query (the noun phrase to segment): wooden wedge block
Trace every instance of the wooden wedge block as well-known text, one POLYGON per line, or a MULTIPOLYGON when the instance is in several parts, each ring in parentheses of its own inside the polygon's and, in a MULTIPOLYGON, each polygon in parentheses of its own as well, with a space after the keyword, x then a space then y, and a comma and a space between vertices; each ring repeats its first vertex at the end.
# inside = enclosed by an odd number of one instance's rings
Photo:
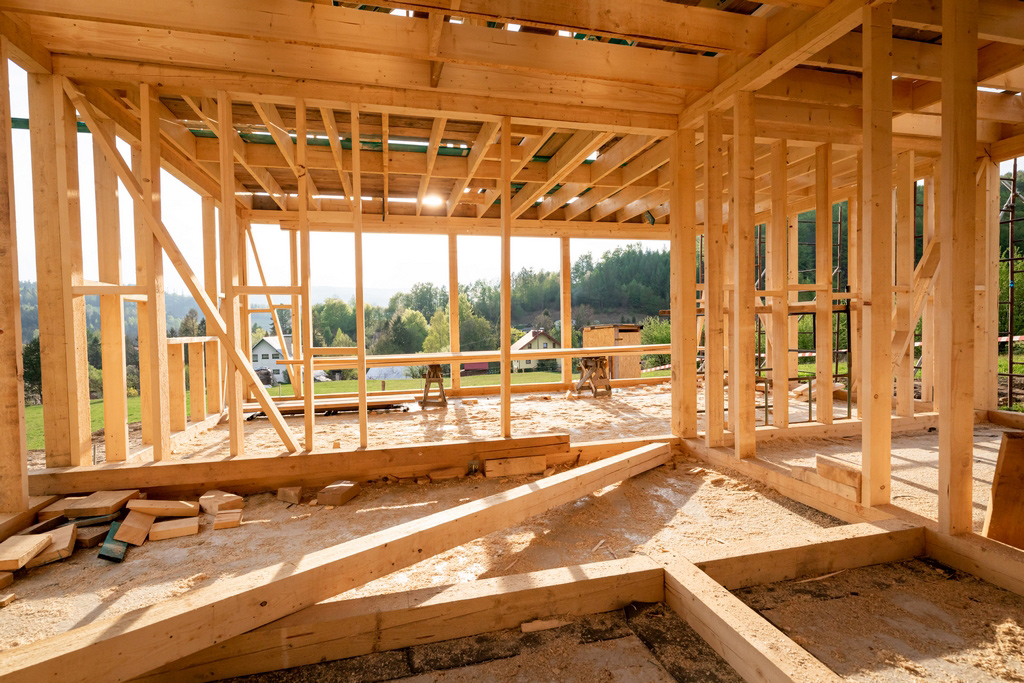
POLYGON ((543 473, 547 467, 546 456, 542 455, 531 456, 489 459, 483 462, 483 470, 486 477, 517 476, 543 473))
POLYGON ((992 484, 990 500, 987 510, 983 530, 984 536, 1018 548, 1024 549, 1024 467, 1024 432, 1007 432, 1003 433, 992 484))
POLYGON ((212 490, 207 492, 201 497, 199 502, 202 510, 207 513, 217 515, 220 511, 240 509, 244 506, 244 499, 240 496, 222 491, 218 490, 212 490))
POLYGON ((98 557, 114 562, 120 563, 124 560, 128 548, 128 544, 122 541, 115 540, 115 537, 122 522, 114 521, 111 526, 99 552, 98 557))
POLYGON ((70 557, 74 550, 78 529, 74 524, 69 524, 51 532, 51 542, 43 551, 27 562, 26 568, 31 568, 47 564, 70 557))
POLYGON ((0 543, 0 571, 14 571, 22 568, 33 558, 49 546, 52 539, 51 533, 29 535, 14 536, 0 543))
POLYGON ((72 503, 65 507, 64 513, 67 518, 104 516, 121 510, 129 500, 138 498, 140 493, 138 490, 119 490, 115 491, 99 491, 72 503))
POLYGON ((0 595, 0 609, 9 605, 15 600, 17 596, 13 593, 7 593, 9 594, 0 595))
POLYGON ((85 496, 74 496, 72 497, 66 497, 54 503, 39 511, 37 519, 41 522, 54 517, 64 516, 64 512, 66 507, 78 501, 84 500, 85 496))
POLYGON ((217 513, 214 522, 214 529, 216 530, 232 528, 240 526, 242 519, 242 509, 233 509, 231 510, 225 510, 217 513))
POLYGON ((170 539, 190 535, 194 535, 199 533, 199 517, 195 516, 154 523, 149 531, 149 540, 153 541, 170 539))
POLYGON ((289 487, 279 488, 277 492, 277 498, 284 502, 294 504, 300 504, 302 493, 302 486, 295 486, 293 487, 289 487))
POLYGON ((154 516, 138 511, 131 511, 121 524, 119 530, 114 536, 114 540, 121 541, 138 546, 144 543, 155 520, 154 516))
POLYGON ((816 470, 819 475, 828 479, 860 489, 862 484, 862 472, 858 466, 833 458, 821 455, 816 455, 816 470))
POLYGON ((317 495, 317 503, 323 505, 340 506, 355 497, 361 490, 359 483, 350 481, 337 481, 322 489, 317 495))
POLYGON ((138 499, 129 501, 127 505, 129 510, 137 511, 157 517, 192 517, 198 515, 201 508, 199 502, 186 501, 143 500, 138 499))
POLYGON ((96 546, 103 542, 109 531, 110 526, 88 526, 79 529, 75 543, 77 548, 91 548, 96 546))
POLYGON ((451 467, 430 472, 428 475, 431 481, 434 482, 464 477, 467 473, 465 467, 451 467))
POLYGON ((855 502, 859 502, 860 498, 860 489, 828 479, 820 475, 813 469, 806 467, 796 465, 791 468, 793 477, 797 479, 844 497, 855 502))
POLYGON ((0 589, 5 588, 13 583, 14 579, 14 574, 11 572, 0 572, 0 589))
POLYGON ((50 517, 22 530, 16 535, 28 535, 48 532, 68 522, 68 519, 62 514, 50 517))

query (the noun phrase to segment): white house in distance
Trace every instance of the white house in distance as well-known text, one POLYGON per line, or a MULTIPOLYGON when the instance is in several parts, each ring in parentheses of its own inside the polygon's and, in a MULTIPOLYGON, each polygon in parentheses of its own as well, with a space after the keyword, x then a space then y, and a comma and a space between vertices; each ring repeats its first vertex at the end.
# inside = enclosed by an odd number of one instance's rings
MULTIPOLYGON (((510 347, 512 351, 525 350, 555 348, 560 348, 559 342, 554 337, 544 330, 530 330, 510 347)), ((536 369, 538 360, 530 359, 526 359, 521 361, 513 360, 512 364, 514 372, 536 369)), ((561 361, 557 360, 558 366, 561 369, 561 361)))
MULTIPOLYGON (((251 354, 252 365, 254 369, 266 368, 270 371, 274 379, 279 383, 288 383, 289 379, 287 369, 287 365, 280 362, 286 358, 279 346, 277 335, 264 337, 252 347, 251 354)), ((292 344, 291 335, 283 335, 286 345, 292 344)))

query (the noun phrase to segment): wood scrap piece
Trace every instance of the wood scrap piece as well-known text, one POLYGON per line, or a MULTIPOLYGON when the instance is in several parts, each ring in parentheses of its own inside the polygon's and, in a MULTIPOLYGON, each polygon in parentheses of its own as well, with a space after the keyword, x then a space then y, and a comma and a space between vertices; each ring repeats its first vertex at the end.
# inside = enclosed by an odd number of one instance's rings
POLYGON ((199 533, 199 518, 196 516, 175 519, 154 523, 149 531, 149 540, 153 541, 170 539, 190 535, 194 535, 199 533))
POLYGON ((86 526, 88 527, 79 528, 75 542, 77 548, 92 548, 102 543, 109 530, 110 526, 86 526))
POLYGON ((128 501, 127 506, 129 510, 134 510, 157 517, 188 517, 197 516, 200 511, 199 502, 178 500, 139 500, 128 501))
POLYGON ((117 512, 124 507, 129 500, 138 498, 140 493, 136 488, 131 490, 99 491, 65 506, 64 515, 69 518, 102 516, 117 512))
POLYGON ((216 530, 232 528, 240 526, 242 519, 242 509, 232 509, 230 510, 222 510, 216 514, 213 528, 216 530))
POLYGON ((0 513, 0 541, 4 540, 21 530, 35 523, 38 511, 59 500, 59 496, 51 495, 43 496, 30 496, 28 509, 15 513, 0 513))
POLYGON ((14 536, 0 543, 0 571, 14 571, 22 568, 33 558, 49 546, 52 539, 51 533, 14 536))
POLYGON ((528 456, 488 459, 484 461, 483 466, 485 477, 517 476, 531 474, 542 474, 547 467, 547 460, 545 455, 537 455, 535 456, 528 456))
POLYGON ((100 525, 105 525, 112 522, 122 515, 120 511, 106 515, 91 517, 82 517, 74 519, 74 524, 80 529, 84 527, 100 525))
POLYGON ((558 619, 548 619, 546 620, 539 619, 528 622, 521 623, 521 633, 529 633, 557 628, 565 625, 570 622, 558 619))
POLYGON ((6 607, 12 603, 16 598, 16 594, 12 593, 8 593, 0 596, 0 608, 6 607))
POLYGON ((458 478, 462 477, 466 475, 466 467, 450 467, 432 471, 428 475, 431 482, 436 482, 458 478))
POLYGON ((118 531, 114 536, 114 540, 125 542, 137 546, 142 545, 146 540, 150 530, 155 520, 155 516, 134 510, 128 513, 128 517, 122 522, 118 531))
POLYGON ((350 481, 336 481, 318 492, 316 500, 318 504, 336 506, 342 505, 356 496, 361 490, 359 483, 350 481))
POLYGON ((475 398, 465 398, 460 401, 464 405, 477 405, 479 401, 475 398))
POLYGON ((855 502, 859 502, 861 493, 860 489, 828 479, 820 475, 813 469, 803 466, 795 465, 791 467, 792 476, 797 479, 813 485, 841 496, 855 502))
POLYGON ((39 511, 37 518, 40 522, 55 517, 64 516, 65 509, 70 505, 85 498, 85 496, 73 496, 63 498, 39 511))
POLYGON ((990 501, 986 513, 983 535, 991 539, 1019 548, 1024 549, 1024 467, 1024 432, 1008 432, 1003 434, 993 478, 990 501))
POLYGON ((490 533, 514 526, 532 517, 659 466, 672 459, 670 445, 660 441, 588 465, 460 505, 330 547, 311 552, 284 564, 274 564, 237 577, 219 580, 153 606, 134 610, 113 618, 97 620, 64 633, 6 650, 0 660, 0 680, 65 680, 68 671, 74 671, 79 680, 109 680, 110 662, 116 662, 118 679, 127 680, 396 571, 490 533))
POLYGON ((20 531, 17 535, 23 535, 36 534, 48 532, 68 522, 68 519, 62 514, 56 516, 52 516, 20 531))
POLYGON ((10 572, 0 572, 0 589, 5 588, 13 583, 14 578, 14 574, 10 572))
POLYGON ((860 489, 862 484, 862 474, 860 468, 856 465, 851 464, 838 459, 822 455, 816 455, 816 470, 819 475, 828 479, 860 489))
POLYGON ((112 523, 110 528, 99 552, 98 557, 114 562, 119 563, 123 561, 126 555, 128 547, 127 543, 114 539, 122 522, 116 521, 112 523))
POLYGON ((73 553, 78 530, 74 524, 70 524, 51 531, 51 542, 44 550, 26 563, 26 568, 32 568, 67 558, 73 553))
POLYGON ((207 513, 216 515, 219 511, 241 509, 244 505, 244 499, 238 495, 218 490, 207 491, 201 498, 199 502, 202 510, 207 513))
POLYGON ((292 487, 283 487, 278 489, 277 494, 277 499, 284 502, 292 504, 300 504, 302 493, 302 486, 294 486, 292 487))

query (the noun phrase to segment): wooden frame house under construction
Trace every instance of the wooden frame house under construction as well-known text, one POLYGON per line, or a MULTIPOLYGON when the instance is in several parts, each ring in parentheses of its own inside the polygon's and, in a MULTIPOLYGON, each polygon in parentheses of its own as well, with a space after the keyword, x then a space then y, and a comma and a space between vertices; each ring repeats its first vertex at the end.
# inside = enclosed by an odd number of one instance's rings
MULTIPOLYGON (((0 653, 1 681, 207 680, 260 670, 361 654, 357 636, 372 634, 381 649, 515 626, 549 606, 580 615, 639 600, 668 602, 746 681, 839 680, 838 676, 728 592, 737 588, 923 555, 1024 595, 1024 551, 976 534, 972 525, 974 424, 983 420, 1024 427, 1024 421, 998 408, 999 162, 1024 155, 1024 7, 1019 0, 767 0, 763 2, 382 0, 371 6, 334 1, 0 0, 0 539, 26 527, 54 495, 137 488, 153 497, 218 489, 241 494, 398 474, 411 477, 476 460, 543 455, 549 465, 580 464, 526 486, 307 555, 285 571, 227 579, 154 606, 0 653), (337 610, 317 602, 668 461, 675 453, 740 473, 849 524, 818 535, 663 564, 637 558, 464 584, 441 598, 371 598, 337 610), (572 349, 572 325, 563 325, 559 349, 514 351, 510 339, 511 239, 523 236, 559 238, 562 320, 570 318, 570 239, 669 240, 671 247, 671 344, 572 349), (355 311, 364 310, 363 268, 362 239, 368 233, 446 235, 449 247, 451 351, 432 354, 368 356, 361 315, 354 347, 316 347, 312 337, 311 235, 330 231, 354 235, 355 311), (514 430, 513 392, 571 389, 571 363, 562 362, 562 382, 512 388, 514 360, 671 353, 671 433, 595 443, 514 430), (500 362, 499 429, 480 442, 371 443, 369 408, 387 395, 367 391, 366 368, 500 362), (8 59, 27 71, 39 311, 46 469, 27 465, 8 59), (458 237, 500 236, 501 344, 497 351, 462 351, 459 344, 458 237), (895 506, 891 498, 892 434, 939 428, 937 519, 924 519, 895 506), (859 436, 863 459, 853 485, 798 475, 757 457, 767 439, 859 436), (290 423, 257 378, 249 359, 250 314, 282 309, 297 323, 285 359, 303 418, 290 423), (202 196, 202 264, 188 263, 161 210, 161 169, 202 196), (92 464, 84 297, 98 295, 101 306, 106 464, 92 464), (94 148, 99 281, 84 280, 77 134, 87 128, 94 148), (143 449, 129 449, 125 400, 123 302, 138 303, 143 449), (790 425, 788 391, 797 374, 796 313, 815 316, 812 420, 790 425), (165 256, 202 310, 208 337, 168 338, 164 303, 165 256), (343 451, 314 439, 318 401, 358 404, 359 449, 343 451), (267 284, 252 235, 253 225, 275 225, 287 235, 290 282, 267 284), (171 452, 185 437, 227 420, 230 451, 222 458, 177 459, 171 452), (275 457, 246 457, 244 414, 264 412, 282 444, 275 457), (136 273, 122 272, 118 187, 134 200, 136 273), (356 369, 359 389, 354 396, 315 396, 313 378, 317 369, 356 369), (798 215, 815 212, 813 278, 796 277, 798 215), (833 208, 845 212, 844 278, 833 278, 837 258, 833 208), (850 414, 833 414, 840 354, 850 414), (296 623, 303 626, 301 647, 281 646, 296 623), (923 235, 914 233, 919 191, 923 193, 923 235), (190 411, 185 412, 185 347, 189 356, 190 411), (840 342, 834 331, 843 315, 848 335, 840 342)), ((488 391, 462 385, 453 370, 449 397, 488 391)), ((655 380, 612 380, 613 388, 655 380)))

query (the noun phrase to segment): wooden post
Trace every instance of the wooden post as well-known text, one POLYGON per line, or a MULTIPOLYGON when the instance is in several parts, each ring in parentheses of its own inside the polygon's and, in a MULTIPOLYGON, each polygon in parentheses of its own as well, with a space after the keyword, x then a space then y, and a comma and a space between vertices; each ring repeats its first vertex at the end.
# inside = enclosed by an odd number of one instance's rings
POLYGON ((695 174, 696 160, 695 131, 691 129, 679 129, 674 137, 670 161, 672 177, 670 205, 671 306, 672 424, 673 434, 681 438, 697 437, 697 379, 696 258, 696 185, 695 174))
POLYGON ((976 410, 995 410, 998 404, 998 310, 999 288, 998 280, 1000 191, 998 165, 983 157, 978 178, 976 193, 976 218, 975 289, 976 293, 975 314, 975 387, 974 404, 976 410))
MULTIPOLYGON (((915 251, 914 246, 916 191, 914 174, 915 156, 911 149, 900 153, 897 158, 896 179, 895 271, 895 281, 896 285, 894 335, 898 338, 904 335, 913 336, 917 321, 912 320, 913 298, 913 278, 915 251)), ((903 357, 894 359, 896 383, 896 413, 900 416, 912 416, 914 412, 914 394, 915 362, 914 345, 912 339, 903 357)))
MULTIPOLYGON (((235 209, 235 189, 232 109, 232 102, 227 92, 222 91, 218 93, 219 145, 221 196, 220 232, 221 244, 221 264, 224 294, 221 311, 225 321, 228 343, 248 361, 251 355, 248 331, 241 331, 236 288, 239 284, 238 243, 240 237, 235 209)), ((244 454, 245 447, 242 408, 243 379, 241 373, 228 363, 226 389, 226 400, 228 411, 229 439, 229 454, 233 456, 244 454)), ((304 195, 300 190, 299 198, 301 208, 304 195)))
MULTIPOLYGON (((100 295, 101 338, 105 459, 108 463, 127 460, 128 448, 125 337, 122 296, 117 294, 100 295)), ((118 199, 118 181, 116 173, 103 154, 98 141, 93 139, 94 178, 96 202, 98 273, 100 281, 117 285, 121 285, 121 238, 118 199)), ((112 121, 104 121, 103 125, 112 137, 115 133, 115 127, 112 121)))
POLYGON ((871 506, 890 503, 892 382, 891 349, 892 287, 892 232, 891 228, 892 172, 892 4, 881 4, 864 8, 863 34, 863 180, 861 187, 864 205, 862 234, 863 238, 863 371, 861 376, 862 388, 859 404, 862 412, 862 503, 871 506))
MULTIPOLYGON (((212 302, 217 305, 220 299, 220 290, 218 278, 218 267, 216 211, 216 198, 203 196, 202 201, 202 213, 204 256, 204 287, 212 302)), ((208 413, 219 413, 223 410, 222 379, 220 348, 218 342, 205 342, 205 362, 206 402, 208 413)), ((190 350, 190 364, 192 354, 190 350)))
POLYGON ((190 393, 190 418, 193 423, 204 421, 206 415, 205 394, 205 378, 203 349, 204 345, 201 341, 188 344, 189 389, 190 393))
MULTIPOLYGON (((925 296, 922 312, 922 353, 921 396, 923 401, 934 401, 935 318, 934 299, 934 288, 938 278, 933 278, 933 286, 925 296)), ((923 232, 925 246, 936 238, 938 221, 937 212, 937 203, 938 173, 933 169, 932 174, 925 177, 924 190, 924 209, 923 232)))
POLYGON ((72 296, 71 286, 82 283, 81 232, 78 182, 76 117, 61 88, 59 77, 29 73, 30 132, 33 162, 33 190, 36 243, 37 300, 46 304, 39 307, 40 356, 42 371, 42 397, 46 412, 46 463, 48 467, 91 464, 85 313, 85 298, 72 296))
MULTIPOLYGON (((292 295, 291 302, 292 359, 303 359, 303 333, 300 331, 306 327, 300 297, 292 295)), ((292 231, 289 237, 290 277, 290 284, 294 287, 301 286, 301 274, 299 262, 300 244, 299 231, 292 231)), ((289 369, 293 395, 297 398, 303 398, 303 383, 301 377, 301 371, 298 366, 290 365, 289 369)), ((303 289, 302 301, 306 299, 306 290, 303 289)))
MULTIPOLYGON (((368 445, 368 419, 366 373, 366 344, 363 266, 361 168, 361 155, 359 111, 357 105, 352 105, 351 110, 352 142, 352 181, 354 197, 353 225, 354 229, 356 332, 359 414, 360 446, 365 449, 368 445)), ((304 108, 304 103, 300 101, 299 106, 304 108)), ((303 111, 303 125, 306 113, 303 111)), ((303 131, 303 146, 305 144, 303 131)))
MULTIPOLYGON (((787 255, 788 261, 787 276, 789 282, 795 284, 799 282, 799 212, 787 209, 788 221, 787 230, 789 238, 787 255)), ((794 348, 799 347, 799 316, 790 316, 787 322, 790 340, 795 344, 794 348)), ((799 375, 799 356, 795 352, 788 355, 788 376, 794 378, 799 375)), ((788 293, 789 304, 799 302, 799 292, 794 290, 788 293)))
MULTIPOLYGON (((561 337, 560 344, 562 348, 571 348, 573 341, 573 323, 571 301, 571 264, 570 237, 561 237, 560 242, 560 297, 561 337)), ((564 388, 570 388, 572 384, 572 358, 563 358, 561 362, 561 375, 564 388)))
MULTIPOLYGON (((302 373, 304 404, 304 447, 306 451, 313 451, 315 447, 314 427, 315 423, 315 398, 312 311, 311 258, 311 236, 308 215, 309 192, 308 190, 309 178, 306 168, 307 147, 305 138, 306 118, 304 109, 299 122, 299 105, 305 103, 301 100, 297 102, 296 115, 297 139, 295 149, 297 170, 299 233, 301 257, 300 280, 302 291, 302 373)), ((357 347, 364 343, 357 331, 356 340, 357 347)), ((354 200, 358 206, 360 199, 357 190, 354 200)), ((358 146, 354 146, 353 153, 358 152, 358 146)), ((357 321, 360 315, 357 306, 357 321)))
MULTIPOLYGON (((238 266, 239 284, 244 287, 250 284, 248 275, 249 271, 248 244, 245 236, 249 229, 248 221, 239 216, 236 220, 236 228, 238 232, 236 243, 238 250, 238 266)), ((238 308, 241 350, 245 351, 245 358, 250 359, 252 346, 252 327, 250 309, 250 298, 248 294, 240 294, 238 298, 238 308)), ((253 386, 246 382, 242 382, 243 401, 247 402, 253 400, 253 386)))
POLYGON ((29 510, 26 430, 25 426, 20 289, 18 269, 13 160, 13 147, 11 128, 8 63, 10 46, 6 36, 0 36, 0 235, 0 273, 7 273, 0 283, 0 443, 4 444, 0 456, 0 513, 20 513, 29 510))
POLYGON ((829 142, 817 147, 815 154, 815 195, 816 199, 815 244, 815 280, 816 286, 815 303, 815 398, 817 410, 817 421, 827 425, 833 423, 833 320, 832 281, 833 259, 832 184, 832 148, 829 142))
POLYGON ((733 318, 732 339, 732 361, 729 382, 729 413, 732 417, 735 455, 741 458, 756 457, 755 428, 755 307, 755 262, 754 137, 754 94, 746 91, 736 94, 733 114, 732 189, 730 220, 730 231, 734 235, 732 252, 734 281, 732 303, 733 318))
POLYGON ((851 303, 848 333, 848 355, 850 362, 850 389, 852 393, 852 400, 858 418, 862 417, 859 403, 861 386, 862 360, 862 303, 861 292, 863 279, 862 272, 863 259, 862 216, 864 204, 861 200, 861 181, 863 177, 862 158, 858 152, 855 187, 848 201, 849 238, 848 249, 849 287, 855 297, 851 303))
POLYGON ((167 385, 169 396, 169 430, 175 432, 183 431, 186 427, 187 414, 186 409, 184 344, 178 343, 172 343, 167 345, 167 385))
MULTIPOLYGON (((459 308, 458 262, 457 235, 451 233, 448 237, 449 251, 448 257, 449 273, 449 313, 450 351, 456 353, 460 351, 459 308)), ((451 375, 451 388, 457 391, 460 387, 461 364, 452 363, 450 367, 451 375)))
POLYGON ((943 38, 942 47, 942 190, 940 200, 941 221, 939 235, 941 247, 940 276, 936 292, 937 324, 937 391, 940 407, 938 508, 940 531, 949 534, 971 533, 972 529, 972 490, 974 402, 974 278, 964 276, 975 268, 976 201, 975 166, 977 135, 977 90, 978 0, 960 0, 942 3, 943 38))
POLYGON ((787 286, 789 281, 787 272, 788 246, 787 199, 788 191, 787 164, 787 141, 778 139, 771 145, 771 189, 772 197, 769 240, 767 250, 767 289, 782 293, 773 298, 772 317, 773 342, 771 363, 772 369, 772 379, 773 425, 779 428, 788 428, 789 410, 789 351, 791 341, 789 335, 787 286))
POLYGON ((501 241, 500 324, 499 341, 501 353, 500 416, 501 437, 511 437, 511 315, 510 299, 511 277, 510 246, 512 222, 512 198, 511 141, 511 118, 507 116, 502 118, 501 139, 501 198, 500 202, 501 220, 501 241))
MULTIPOLYGON (((150 365, 147 361, 149 354, 149 308, 146 302, 141 301, 136 303, 137 317, 137 345, 139 369, 140 417, 141 427, 141 439, 144 444, 152 444, 152 422, 150 365)), ((136 269, 136 284, 144 285, 148 279, 146 251, 148 230, 145 224, 143 214, 144 210, 141 204, 133 202, 133 228, 136 269)), ((141 183, 142 173, 142 158, 141 147, 134 145, 131 148, 131 164, 133 176, 141 183)))
POLYGON ((723 120, 720 112, 712 111, 704 116, 704 175, 705 253, 705 373, 704 378, 705 396, 706 440, 709 447, 722 446, 724 437, 724 354, 725 338, 723 321, 724 317, 724 299, 725 255, 727 247, 722 214, 723 172, 723 120))

